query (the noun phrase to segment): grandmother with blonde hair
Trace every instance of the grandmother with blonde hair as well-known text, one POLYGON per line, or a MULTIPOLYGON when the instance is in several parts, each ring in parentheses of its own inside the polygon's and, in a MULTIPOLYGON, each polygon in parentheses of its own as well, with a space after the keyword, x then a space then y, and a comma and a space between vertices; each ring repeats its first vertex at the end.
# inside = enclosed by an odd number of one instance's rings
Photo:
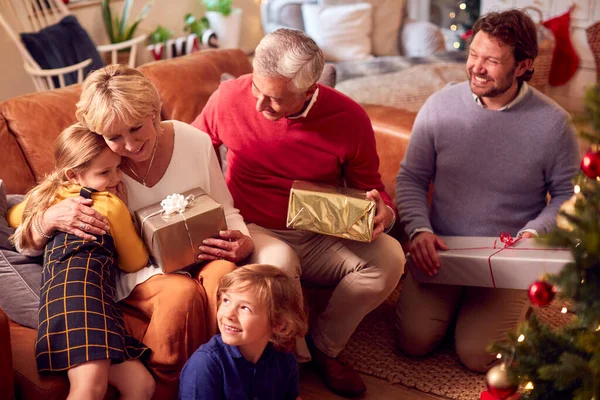
MULTIPOLYGON (((351 396, 364 392, 366 388, 359 375, 350 366, 339 361, 337 357, 364 316, 385 300, 396 286, 403 271, 405 260, 401 245, 385 232, 393 226, 395 218, 393 204, 386 193, 378 171, 379 163, 372 126, 366 113, 360 105, 334 89, 317 83, 324 67, 323 53, 313 40, 299 30, 279 29, 263 38, 256 49, 253 61, 254 72, 222 83, 192 125, 209 134, 215 147, 224 144, 228 148, 226 181, 235 203, 246 220, 256 248, 248 261, 278 267, 295 280, 296 290, 300 291, 300 280, 334 289, 326 308, 317 318, 306 344, 297 341, 297 357, 302 361, 311 360, 330 390, 342 395, 351 396), (286 218, 290 188, 294 180, 303 180, 332 185, 343 185, 365 191, 366 195, 375 201, 377 208, 372 243, 362 243, 304 231, 286 230, 286 218)), ((206 249, 215 256, 218 250, 206 249)))
MULTIPOLYGON (((228 191, 210 138, 190 125, 177 121, 160 121, 161 103, 158 92, 152 83, 137 70, 119 65, 111 65, 91 73, 83 83, 81 98, 77 105, 77 118, 82 125, 102 137, 113 152, 123 157, 121 166, 130 213, 160 201, 168 195, 200 187, 224 207, 228 230, 220 232, 221 237, 200 248, 199 261, 211 261, 204 267, 221 276, 235 269, 235 264, 245 259, 252 253, 254 246, 247 228, 228 191)), ((118 274, 116 281, 117 289, 115 298, 129 313, 125 315, 125 321, 133 336, 152 349, 149 366, 157 382, 155 398, 173 398, 177 396, 179 374, 189 356, 216 331, 216 309, 207 309, 206 296, 216 297, 216 287, 202 287, 198 281, 198 271, 194 270, 191 278, 182 274, 164 274, 157 266, 149 265, 136 272, 118 274), (205 328, 205 320, 211 321, 205 328)), ((90 241, 108 231, 107 219, 90 207, 91 201, 78 197, 66 199, 48 208, 37 221, 38 230, 31 229, 32 242, 29 250, 40 250, 56 231, 74 234, 90 241)))

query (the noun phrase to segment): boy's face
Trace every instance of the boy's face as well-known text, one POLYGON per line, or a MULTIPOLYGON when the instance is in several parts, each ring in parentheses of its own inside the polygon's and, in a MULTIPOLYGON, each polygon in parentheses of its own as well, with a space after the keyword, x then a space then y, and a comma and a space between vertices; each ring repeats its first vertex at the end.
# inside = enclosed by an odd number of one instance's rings
POLYGON ((122 174, 119 166, 121 161, 121 157, 113 152, 107 147, 99 156, 92 160, 86 168, 79 172, 73 172, 68 174, 70 181, 79 185, 95 189, 99 191, 107 191, 116 195, 116 187, 121 182, 122 174))
POLYGON ((256 362, 264 350, 273 333, 274 329, 271 325, 266 308, 256 297, 254 293, 250 290, 245 290, 241 291, 227 291, 223 293, 217 314, 218 324, 222 337, 223 342, 229 345, 237 346, 246 359, 252 362, 256 362))

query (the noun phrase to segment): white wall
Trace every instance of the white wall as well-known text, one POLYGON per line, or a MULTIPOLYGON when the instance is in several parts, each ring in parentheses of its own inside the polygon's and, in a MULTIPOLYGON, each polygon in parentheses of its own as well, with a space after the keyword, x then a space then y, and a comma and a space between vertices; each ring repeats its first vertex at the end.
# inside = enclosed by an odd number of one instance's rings
POLYGON ((600 20, 600 0, 482 0, 481 5, 482 14, 490 11, 514 7, 535 6, 542 11, 545 20, 564 13, 575 2, 576 7, 571 15, 571 39, 580 59, 580 65, 578 70, 571 80, 562 86, 551 88, 548 94, 567 110, 576 112, 583 110, 583 96, 585 88, 596 82, 596 66, 586 38, 585 28, 600 20))
MULTIPOLYGON (((0 80, 0 101, 34 91, 33 83, 24 71, 22 60, 15 45, 0 26, 0 80)), ((203 15, 203 7, 199 0, 155 0, 154 4, 146 18, 138 27, 138 32, 150 33, 159 24, 165 26, 176 35, 182 34, 184 15, 190 12, 199 17, 203 15)), ((251 50, 257 45, 263 35, 260 23, 260 0, 233 0, 233 6, 243 8, 243 17, 240 47, 245 50, 251 50)), ((103 25, 99 4, 74 9, 73 12, 96 44, 107 44, 108 40, 103 25)), ((149 53, 140 46, 138 60, 138 64, 152 59, 149 53)), ((137 0, 134 4, 132 15, 136 15, 146 2, 145 0, 137 0)), ((115 8, 119 10, 123 2, 114 1, 115 8)))

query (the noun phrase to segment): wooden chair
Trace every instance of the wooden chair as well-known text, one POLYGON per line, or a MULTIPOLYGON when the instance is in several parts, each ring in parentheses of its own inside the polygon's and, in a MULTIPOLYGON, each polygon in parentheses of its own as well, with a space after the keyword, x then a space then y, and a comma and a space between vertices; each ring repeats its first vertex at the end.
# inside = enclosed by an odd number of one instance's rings
MULTIPOLYGON (((21 41, 18 34, 29 32, 37 32, 44 28, 57 23, 63 18, 71 13, 62 0, 0 0, 0 24, 6 31, 17 47, 24 63, 24 69, 31 78, 37 91, 44 91, 56 88, 55 82, 59 82, 59 87, 65 87, 65 74, 76 73, 78 84, 84 80, 84 69, 92 63, 92 59, 87 59, 79 63, 61 68, 51 69, 42 69, 35 61, 21 41)), ((130 49, 128 65, 134 68, 137 51, 137 45, 146 39, 146 35, 141 35, 124 42, 96 47, 99 53, 110 53, 112 63, 117 63, 117 52, 124 49, 130 49)))

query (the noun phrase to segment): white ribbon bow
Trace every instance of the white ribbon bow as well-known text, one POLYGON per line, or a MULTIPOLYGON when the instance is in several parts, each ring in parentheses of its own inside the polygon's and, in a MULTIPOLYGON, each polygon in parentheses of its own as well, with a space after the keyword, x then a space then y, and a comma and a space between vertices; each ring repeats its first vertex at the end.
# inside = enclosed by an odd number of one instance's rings
POLYGON ((186 198, 181 194, 173 193, 175 194, 168 195, 165 199, 161 201, 160 206, 161 204, 163 215, 167 216, 171 215, 175 213, 183 213, 191 200, 193 199, 193 195, 186 198))

